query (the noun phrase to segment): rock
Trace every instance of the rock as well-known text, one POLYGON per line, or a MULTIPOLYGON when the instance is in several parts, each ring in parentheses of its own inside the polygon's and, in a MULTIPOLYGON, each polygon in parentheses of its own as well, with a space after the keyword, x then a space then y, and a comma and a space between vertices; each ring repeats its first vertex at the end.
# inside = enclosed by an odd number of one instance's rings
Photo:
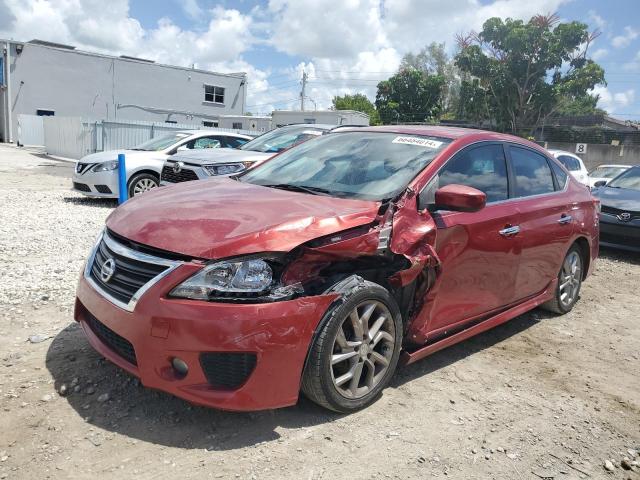
POLYGON ((50 394, 46 394, 42 396, 40 400, 43 402, 48 402, 52 400, 52 396, 50 394))
POLYGON ((477 454, 478 452, 477 448, 474 448, 471 450, 473 454, 477 454))
POLYGON ((97 399, 98 402, 103 403, 109 400, 110 398, 109 393, 102 393, 97 399))
POLYGON ((606 460, 603 465, 606 471, 612 472, 615 470, 615 466, 613 464, 610 460, 606 460))
POLYGON ((47 340, 52 337, 50 335, 42 334, 34 334, 29 337, 28 340, 30 343, 35 344, 43 342, 47 340))
POLYGON ((86 394, 91 395, 95 393, 95 388, 91 386, 89 386, 85 391, 86 394))
POLYGON ((626 458, 621 461, 621 467, 626 470, 631 470, 632 468, 631 462, 626 458))
POLYGON ((66 396, 69 392, 69 390, 66 384, 63 384, 59 387, 58 392, 60 396, 66 396))
POLYGON ((515 460, 517 457, 518 456, 514 453, 507 453, 507 457, 512 460, 515 460))

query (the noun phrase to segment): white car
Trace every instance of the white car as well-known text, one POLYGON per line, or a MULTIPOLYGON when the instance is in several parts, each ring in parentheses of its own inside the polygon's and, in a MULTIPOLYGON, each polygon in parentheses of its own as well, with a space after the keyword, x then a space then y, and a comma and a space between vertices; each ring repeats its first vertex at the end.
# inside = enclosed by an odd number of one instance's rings
POLYGON ((133 197, 158 186, 162 167, 166 159, 178 152, 219 148, 237 148, 253 138, 247 135, 207 130, 188 130, 174 132, 163 136, 154 138, 132 149, 120 150, 114 150, 87 155, 78 161, 72 178, 73 184, 73 190, 90 197, 115 198, 119 197, 118 176, 118 154, 124 153, 129 198, 133 197))
POLYGON ((558 150, 548 150, 553 156, 559 160, 572 175, 577 180, 584 185, 589 186, 589 174, 581 158, 574 154, 566 151, 558 150))
POLYGON ((631 167, 627 165, 608 164, 610 165, 601 165, 597 167, 589 173, 589 185, 592 189, 597 181, 604 181, 607 183, 614 178, 625 171, 631 167))

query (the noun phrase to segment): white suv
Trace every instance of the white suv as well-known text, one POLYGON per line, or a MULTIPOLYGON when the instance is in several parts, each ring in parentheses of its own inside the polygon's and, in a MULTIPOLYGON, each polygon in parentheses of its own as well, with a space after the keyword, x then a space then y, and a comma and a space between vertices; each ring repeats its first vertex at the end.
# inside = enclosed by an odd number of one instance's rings
POLYGON ((581 158, 574 154, 566 151, 558 150, 548 150, 551 154, 561 162, 572 175, 575 178, 581 183, 589 187, 589 174, 581 158))
POLYGON ((119 194, 118 179, 118 153, 124 153, 129 197, 133 197, 159 185, 160 175, 165 160, 178 152, 187 151, 202 151, 221 148, 237 148, 253 138, 249 136, 221 131, 203 130, 190 130, 186 131, 178 131, 159 137, 154 138, 132 149, 114 150, 91 154, 84 157, 77 162, 72 179, 73 183, 73 190, 90 197, 118 198, 119 194))

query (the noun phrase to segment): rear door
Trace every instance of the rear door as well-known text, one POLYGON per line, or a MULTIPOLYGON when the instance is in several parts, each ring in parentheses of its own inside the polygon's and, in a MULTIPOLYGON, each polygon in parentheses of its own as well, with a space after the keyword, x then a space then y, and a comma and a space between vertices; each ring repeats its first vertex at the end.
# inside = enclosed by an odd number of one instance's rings
POLYGON ((539 152, 520 145, 508 144, 507 149, 513 181, 513 203, 520 211, 520 224, 521 250, 519 272, 515 280, 515 300, 520 300, 539 293, 556 277, 573 233, 574 219, 572 215, 573 205, 565 192, 567 184, 566 175, 562 169, 539 152))
POLYGON ((509 201, 509 185, 507 165, 503 143, 484 142, 466 148, 451 158, 430 182, 426 188, 427 195, 432 195, 438 188, 451 184, 467 185, 485 192, 487 196, 487 206, 478 212, 433 211, 432 216, 437 224, 436 251, 441 262, 441 270, 438 291, 433 299, 428 328, 429 332, 437 331, 499 308, 513 302, 520 250, 520 237, 518 231, 519 217, 517 206, 509 201))

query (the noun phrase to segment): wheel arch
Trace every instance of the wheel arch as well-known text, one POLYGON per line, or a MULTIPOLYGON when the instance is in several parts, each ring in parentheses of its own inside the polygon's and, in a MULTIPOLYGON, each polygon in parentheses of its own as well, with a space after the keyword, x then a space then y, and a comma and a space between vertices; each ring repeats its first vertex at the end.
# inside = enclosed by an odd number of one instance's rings
POLYGON ((575 239, 570 248, 577 244, 580 251, 584 265, 582 275, 582 280, 585 280, 590 269, 591 263, 591 253, 590 255, 591 248, 589 242, 587 238, 583 236, 580 236, 575 239))
POLYGON ((155 177, 158 181, 159 183, 160 178, 160 174, 156 171, 155 170, 144 167, 142 168, 134 171, 130 173, 128 178, 127 181, 127 186, 129 187, 131 186, 131 182, 136 175, 143 174, 149 174, 155 177))

